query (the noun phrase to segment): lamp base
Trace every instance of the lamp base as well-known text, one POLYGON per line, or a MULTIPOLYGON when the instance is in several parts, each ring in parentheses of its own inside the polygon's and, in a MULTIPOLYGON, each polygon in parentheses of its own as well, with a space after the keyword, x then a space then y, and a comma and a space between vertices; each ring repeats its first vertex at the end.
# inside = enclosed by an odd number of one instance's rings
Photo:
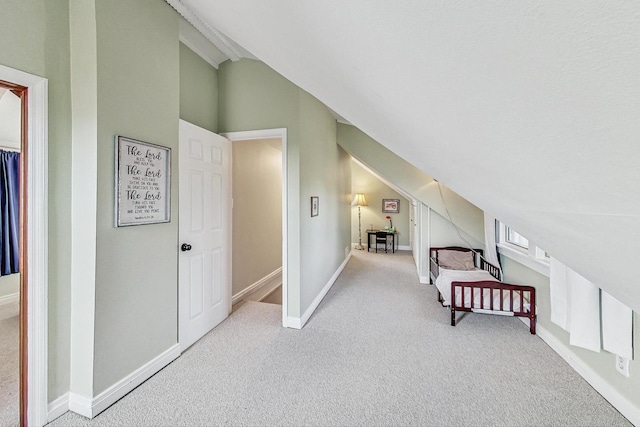
POLYGON ((359 244, 355 246, 354 249, 359 250, 363 250, 366 248, 363 245, 359 244))

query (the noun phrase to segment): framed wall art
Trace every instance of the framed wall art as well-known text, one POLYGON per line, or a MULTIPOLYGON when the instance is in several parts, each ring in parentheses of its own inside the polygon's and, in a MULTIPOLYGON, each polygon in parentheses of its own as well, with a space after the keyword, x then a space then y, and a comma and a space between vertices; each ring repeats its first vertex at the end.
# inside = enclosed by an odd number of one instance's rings
POLYGON ((115 227, 169 222, 171 210, 170 199, 170 183, 171 149, 169 148, 121 136, 115 136, 115 227))
POLYGON ((400 203, 400 199, 382 199, 382 212, 385 213, 399 213, 400 203))

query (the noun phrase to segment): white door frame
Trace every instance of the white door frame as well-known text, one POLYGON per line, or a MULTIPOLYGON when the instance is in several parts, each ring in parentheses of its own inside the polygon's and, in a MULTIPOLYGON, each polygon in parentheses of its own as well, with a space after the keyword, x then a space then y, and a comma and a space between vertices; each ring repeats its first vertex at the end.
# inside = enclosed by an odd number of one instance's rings
POLYGON ((41 426, 47 423, 48 385, 47 379, 48 347, 48 312, 47 308, 48 288, 48 196, 48 80, 34 75, 0 65, 0 79, 27 87, 27 113, 28 120, 27 139, 28 143, 27 166, 27 203, 26 207, 27 229, 27 267, 26 271, 27 283, 27 346, 27 417, 29 425, 41 426))
POLYGON ((287 213, 288 205, 287 164, 287 128, 278 128, 276 129, 271 129, 248 131, 232 132, 222 133, 221 135, 227 138, 232 142, 237 141, 277 138, 281 138, 282 150, 282 323, 285 328, 287 326, 288 310, 288 264, 287 260, 288 236, 288 217, 287 213))
POLYGON ((410 205, 412 221, 410 221, 411 233, 410 231, 411 239, 411 247, 418 275, 421 281, 423 276, 422 259, 422 238, 421 231, 422 225, 420 203, 416 198, 410 198, 410 205))

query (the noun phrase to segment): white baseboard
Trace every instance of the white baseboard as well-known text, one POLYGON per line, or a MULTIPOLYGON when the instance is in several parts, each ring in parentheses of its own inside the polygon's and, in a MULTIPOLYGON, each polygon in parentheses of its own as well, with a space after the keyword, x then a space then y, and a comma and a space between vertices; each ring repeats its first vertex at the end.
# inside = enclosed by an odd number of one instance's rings
MULTIPOLYGON (((401 250, 407 251, 411 251, 412 250, 411 246, 399 245, 396 249, 396 251, 401 250)), ((353 248, 355 248, 360 243, 355 242, 354 244, 352 241, 351 246, 353 248)), ((366 251, 367 248, 366 241, 363 245, 366 251)))
POLYGON ((48 404, 47 413, 47 423, 51 422, 61 416, 65 413, 69 411, 69 393, 67 392, 58 398, 48 404))
POLYGON ((264 291, 265 291, 263 296, 262 294, 258 301, 261 302, 272 295, 274 293, 282 286, 282 280, 278 280, 278 281, 270 285, 272 286, 265 287, 264 291))
POLYGON ((282 283, 281 272, 282 274, 282 266, 276 270, 259 280, 254 283, 243 290, 232 296, 232 305, 240 301, 246 296, 261 289, 263 287, 272 287, 268 290, 265 295, 273 291, 276 287, 282 283))
POLYGON ((80 395, 73 392, 69 392, 69 410, 79 414, 87 418, 93 418, 92 405, 91 399, 80 395))
POLYGON ((285 327, 295 329, 302 329, 302 323, 300 318, 291 317, 287 317, 285 327))
POLYGON ((302 329, 311 316, 333 285, 349 261, 352 256, 350 252, 349 254, 317 296, 302 316, 301 318, 287 317, 286 324, 285 326, 289 328, 302 329))
POLYGON ((180 348, 179 344, 175 344, 164 352, 155 358, 92 399, 77 394, 72 392, 69 393, 69 409, 88 418, 92 418, 99 414, 152 376, 179 356, 180 356, 180 348))
MULTIPOLYGON (((640 426, 640 408, 619 392, 609 383, 605 380, 595 371, 580 359, 562 342, 538 323, 536 327, 537 335, 544 341, 557 353, 581 376, 600 394, 634 425, 640 426)), ((521 318, 527 324, 528 326, 528 319, 521 318)), ((613 363, 610 365, 613 371, 613 363)))
POLYGON ((20 298, 20 296, 19 292, 16 293, 7 295, 0 297, 0 306, 7 304, 11 304, 17 302, 19 302, 20 298))
POLYGON ((424 284, 430 284, 430 280, 428 276, 419 276, 419 283, 424 284))

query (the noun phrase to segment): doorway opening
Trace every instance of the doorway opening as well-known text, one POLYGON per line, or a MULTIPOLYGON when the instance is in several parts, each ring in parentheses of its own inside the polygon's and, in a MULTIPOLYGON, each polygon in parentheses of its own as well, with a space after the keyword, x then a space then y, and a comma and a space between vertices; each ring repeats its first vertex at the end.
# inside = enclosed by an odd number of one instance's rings
POLYGON ((232 187, 233 209, 232 303, 235 310, 245 301, 257 301, 282 305, 283 325, 287 314, 286 245, 287 224, 286 217, 286 129, 226 133, 222 134, 232 142, 233 164, 233 183, 232 187))

